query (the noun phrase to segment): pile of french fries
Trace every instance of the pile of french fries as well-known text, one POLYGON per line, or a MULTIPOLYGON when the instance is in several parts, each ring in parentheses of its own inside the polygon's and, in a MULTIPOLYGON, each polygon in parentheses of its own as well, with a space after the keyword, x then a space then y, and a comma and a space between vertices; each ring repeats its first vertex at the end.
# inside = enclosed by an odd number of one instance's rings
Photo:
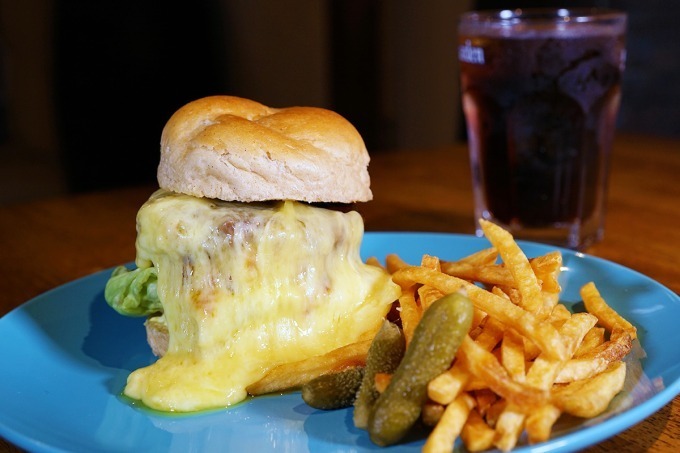
MULTIPOLYGON (((464 292, 473 303, 475 310, 474 320, 449 369, 428 383, 428 400, 422 408, 421 420, 432 428, 423 448, 424 452, 452 451, 459 437, 470 452, 496 448, 505 451, 512 450, 524 435, 530 444, 549 440, 553 426, 562 414, 588 418, 602 414, 623 387, 626 374, 624 358, 631 350, 636 336, 636 328, 608 305, 592 282, 582 287, 580 292, 586 311, 574 314, 558 300, 561 289, 558 280, 562 265, 561 253, 555 252, 528 259, 509 232, 490 222, 480 221, 491 247, 456 261, 444 261, 434 256, 424 255, 419 266, 409 265, 397 255, 387 255, 384 266, 403 290, 398 305, 398 313, 407 346, 424 311, 436 300, 449 293, 464 292)), ((324 356, 275 368, 264 379, 248 389, 253 395, 297 387, 319 375, 362 363, 371 341, 365 341, 342 348, 324 356)), ((390 376, 377 374, 376 389, 384 389, 389 384, 390 376)))

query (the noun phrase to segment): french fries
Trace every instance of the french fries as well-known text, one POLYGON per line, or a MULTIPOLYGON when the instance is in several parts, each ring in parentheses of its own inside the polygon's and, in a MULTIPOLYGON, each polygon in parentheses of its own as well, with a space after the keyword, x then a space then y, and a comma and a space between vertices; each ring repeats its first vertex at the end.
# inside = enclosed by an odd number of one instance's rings
POLYGON ((600 324, 607 329, 611 331, 618 327, 628 333, 633 340, 637 338, 636 328, 628 321, 621 316, 607 304, 605 300, 600 295, 594 283, 590 282, 583 287, 580 292, 585 306, 588 312, 593 313, 598 319, 600 324))
POLYGON ((446 406, 442 415, 425 444, 423 448, 423 453, 437 453, 451 448, 456 439, 460 434, 468 417, 470 412, 475 405, 475 400, 470 395, 463 393, 450 404, 446 406))
POLYGON ((490 449, 493 445, 493 440, 495 435, 495 431, 487 423, 480 413, 476 410, 472 410, 468 416, 468 418, 462 429, 460 436, 468 450, 474 452, 490 449))
POLYGON ((590 378, 573 382, 564 386, 558 387, 553 390, 553 403, 564 411, 573 415, 586 418, 597 416, 605 410, 614 396, 620 392, 624 383, 626 372, 626 364, 621 361, 615 361, 603 372, 590 378))
POLYGON ((366 362, 366 357, 372 340, 368 339, 333 350, 326 354, 312 357, 297 362, 282 364, 271 369, 263 378, 247 387, 247 392, 254 396, 296 389, 315 378, 334 371, 339 371, 352 366, 363 366, 366 362))
POLYGON ((459 291, 465 292, 476 308, 476 319, 449 369, 429 382, 428 400, 423 409, 423 422, 434 426, 424 446, 424 451, 453 451, 455 440, 460 439, 468 451, 481 451, 493 448, 508 451, 515 447, 524 432, 529 443, 543 442, 549 438, 554 425, 563 414, 587 418, 596 416, 605 411, 614 396, 621 391, 626 373, 624 358, 632 349, 632 341, 637 338, 635 327, 607 304, 593 282, 584 285, 580 292, 587 312, 573 313, 559 301, 562 258, 559 251, 528 259, 507 231, 489 222, 481 221, 482 227, 492 246, 456 261, 447 261, 425 254, 419 266, 412 266, 393 254, 390 259, 393 278, 407 297, 400 301, 402 321, 405 331, 414 329, 414 324, 421 315, 436 296, 459 291))
POLYGON ((497 225, 485 220, 480 220, 480 224, 486 236, 493 245, 498 249, 503 260, 509 270, 515 284, 514 286, 519 290, 521 297, 519 305, 527 311, 534 313, 540 310, 542 306, 542 297, 540 297, 541 288, 538 279, 532 269, 528 259, 514 240, 511 234, 497 225))

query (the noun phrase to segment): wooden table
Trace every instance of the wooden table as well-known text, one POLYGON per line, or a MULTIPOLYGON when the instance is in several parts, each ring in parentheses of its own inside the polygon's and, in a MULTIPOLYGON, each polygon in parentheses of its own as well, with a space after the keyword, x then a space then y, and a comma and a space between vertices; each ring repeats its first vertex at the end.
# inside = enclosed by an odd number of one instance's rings
MULTIPOLYGON (((155 187, 138 187, 105 192, 71 196, 0 207, 0 316, 40 293, 77 278, 134 259, 135 213, 155 187)), ((615 144, 605 239, 586 252, 619 263, 649 276, 676 292, 680 292, 680 161, 680 141, 633 136, 619 136, 615 144)), ((461 145, 436 149, 403 150, 373 154, 370 167, 374 200, 356 207, 364 215, 366 230, 407 230, 473 233, 473 221, 470 178, 466 145, 461 145)), ((680 447, 680 396, 651 417, 617 436, 593 447, 587 451, 674 451, 680 447)), ((0 452, 19 451, 0 439, 0 452)))

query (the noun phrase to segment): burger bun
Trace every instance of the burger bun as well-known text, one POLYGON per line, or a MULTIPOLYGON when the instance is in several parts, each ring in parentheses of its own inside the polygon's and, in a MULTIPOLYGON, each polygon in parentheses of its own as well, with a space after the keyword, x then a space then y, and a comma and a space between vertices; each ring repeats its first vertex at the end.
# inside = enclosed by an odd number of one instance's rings
POLYGON ((230 96, 212 96, 193 101, 179 109, 166 124, 161 136, 161 156, 157 174, 159 186, 164 189, 193 196, 243 202, 275 200, 292 200, 310 202, 347 203, 372 200, 368 170, 369 156, 360 134, 345 118, 329 110, 312 107, 271 108, 251 100, 230 96))

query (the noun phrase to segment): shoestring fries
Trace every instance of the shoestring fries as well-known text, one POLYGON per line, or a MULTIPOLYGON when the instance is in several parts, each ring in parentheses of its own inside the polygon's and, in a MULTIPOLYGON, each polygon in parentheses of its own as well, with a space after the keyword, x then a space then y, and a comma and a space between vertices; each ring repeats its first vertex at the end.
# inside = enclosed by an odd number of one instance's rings
POLYGON ((563 256, 557 251, 528 259, 510 233, 493 223, 481 221, 482 229, 492 246, 455 261, 447 261, 425 254, 419 266, 410 265, 395 254, 386 259, 394 281, 401 286, 404 296, 399 301, 401 319, 405 333, 413 330, 418 319, 436 296, 464 291, 474 304, 476 317, 450 368, 428 384, 428 401, 423 407, 422 418, 424 423, 433 427, 423 451, 452 451, 458 437, 469 452, 497 448, 504 451, 513 450, 524 433, 529 444, 548 440, 553 426, 562 414, 588 418, 600 415, 622 388, 626 372, 623 359, 631 350, 633 340, 637 337, 635 327, 607 304, 593 281, 580 289, 586 312, 573 313, 559 301, 560 290, 559 279, 563 256))

